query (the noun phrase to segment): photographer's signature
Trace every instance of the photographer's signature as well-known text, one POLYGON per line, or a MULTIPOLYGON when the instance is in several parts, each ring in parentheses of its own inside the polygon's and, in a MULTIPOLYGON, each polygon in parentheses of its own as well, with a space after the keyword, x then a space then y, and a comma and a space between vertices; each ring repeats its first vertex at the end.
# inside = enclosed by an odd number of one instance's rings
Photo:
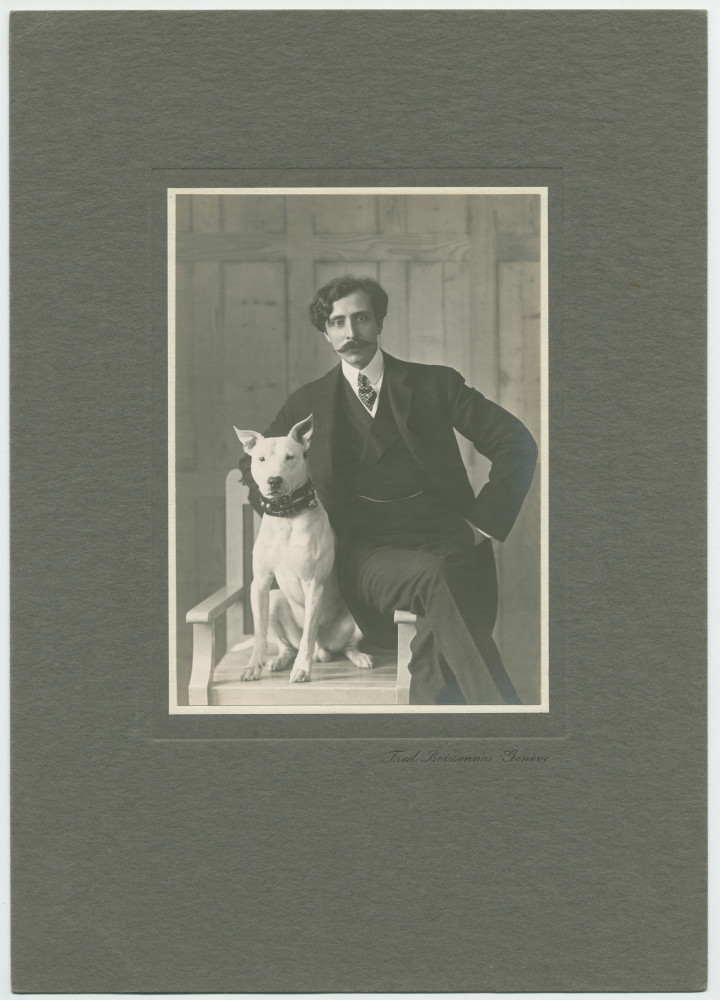
POLYGON ((494 763, 517 764, 541 764, 549 762, 549 756, 532 752, 524 751, 517 748, 512 747, 495 753, 461 753, 436 749, 410 751, 397 749, 386 751, 382 762, 397 763, 468 763, 481 764, 494 763))

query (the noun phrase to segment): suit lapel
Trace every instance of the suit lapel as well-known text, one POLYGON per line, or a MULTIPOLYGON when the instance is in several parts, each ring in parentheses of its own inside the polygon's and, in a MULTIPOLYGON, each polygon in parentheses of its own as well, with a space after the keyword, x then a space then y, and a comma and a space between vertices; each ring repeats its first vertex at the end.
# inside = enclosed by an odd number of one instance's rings
POLYGON ((439 473, 438 453, 431 445, 432 439, 422 430, 419 436, 414 429, 416 422, 420 421, 422 427, 423 412, 414 414, 413 409, 415 402, 411 371, 402 361, 386 355, 386 373, 391 406, 399 431, 408 449, 441 495, 446 491, 448 485, 439 473))
POLYGON ((409 373, 407 368, 401 362, 389 355, 385 354, 385 371, 384 382, 387 386, 389 399, 394 418, 400 432, 407 443, 408 430, 407 425, 412 405, 412 391, 407 381, 409 373))
POLYGON ((386 354, 385 375, 387 379, 388 393, 391 407, 399 432, 408 448, 420 467, 434 480, 435 476, 435 471, 427 456, 426 449, 413 434, 409 426, 412 422, 413 394, 410 379, 409 369, 400 361, 386 354))

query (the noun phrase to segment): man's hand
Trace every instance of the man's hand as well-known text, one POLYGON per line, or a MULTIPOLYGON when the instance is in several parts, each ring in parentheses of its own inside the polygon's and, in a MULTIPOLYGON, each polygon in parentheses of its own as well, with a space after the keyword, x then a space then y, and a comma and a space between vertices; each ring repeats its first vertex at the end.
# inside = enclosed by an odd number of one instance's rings
POLYGON ((466 522, 471 528, 473 530, 474 538, 474 545, 478 545, 485 541, 491 537, 478 528, 468 520, 464 518, 466 522))

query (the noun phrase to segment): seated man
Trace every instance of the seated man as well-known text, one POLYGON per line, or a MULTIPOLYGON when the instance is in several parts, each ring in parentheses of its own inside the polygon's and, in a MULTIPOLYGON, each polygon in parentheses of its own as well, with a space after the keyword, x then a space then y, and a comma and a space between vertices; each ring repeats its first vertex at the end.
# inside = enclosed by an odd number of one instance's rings
MULTIPOLYGON (((362 631, 374 644, 391 648, 395 642, 394 611, 401 608, 418 614, 417 633, 411 645, 411 704, 464 704, 521 703, 491 635, 497 608, 497 584, 491 538, 504 541, 516 518, 532 480, 538 450, 531 435, 518 419, 465 384, 461 374, 448 367, 400 361, 379 349, 378 342, 389 303, 387 293, 373 279, 344 276, 319 289, 310 306, 310 318, 341 360, 329 373, 292 393, 265 435, 284 436, 295 423, 314 413, 314 432, 308 456, 311 477, 338 537, 336 568, 341 592, 362 631), (492 462, 488 482, 475 498, 454 434, 455 428, 492 462)), ((240 462, 253 506, 260 510, 247 455, 240 462)))

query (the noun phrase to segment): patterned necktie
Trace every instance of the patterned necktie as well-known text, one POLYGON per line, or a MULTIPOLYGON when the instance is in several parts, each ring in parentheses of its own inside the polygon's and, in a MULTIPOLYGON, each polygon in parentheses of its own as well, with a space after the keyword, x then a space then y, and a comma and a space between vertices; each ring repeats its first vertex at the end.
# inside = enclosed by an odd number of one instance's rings
POLYGON ((358 393, 361 400, 368 410, 371 410, 375 402, 377 395, 366 375, 358 373, 358 393))

